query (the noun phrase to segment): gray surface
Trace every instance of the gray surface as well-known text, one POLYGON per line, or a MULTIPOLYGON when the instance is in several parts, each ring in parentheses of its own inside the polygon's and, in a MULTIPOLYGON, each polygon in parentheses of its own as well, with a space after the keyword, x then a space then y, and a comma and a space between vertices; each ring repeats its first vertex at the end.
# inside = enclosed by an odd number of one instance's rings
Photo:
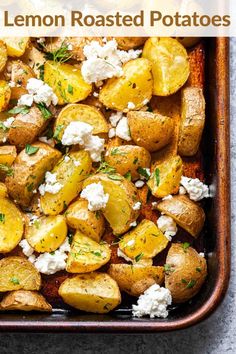
MULTIPOLYGON (((33 354, 40 353, 49 354, 64 353, 103 353, 107 354, 124 353, 146 353, 171 354, 179 353, 204 354, 208 353, 213 354, 236 353, 236 287, 236 272, 234 271, 231 276, 231 283, 227 294, 223 302, 216 312, 206 321, 192 328, 182 331, 163 334, 151 335, 132 335, 128 336, 120 335, 94 335, 90 336, 86 335, 54 334, 37 334, 33 335, 27 334, 0 334, 0 353, 20 353, 29 353, 33 354)), ((232 239, 234 239, 235 232, 236 227, 235 223, 236 213, 236 132, 235 128, 236 122, 236 38, 231 40, 231 85, 231 147, 232 191, 232 239)), ((232 245, 232 269, 236 270, 236 248, 235 239, 232 245)))

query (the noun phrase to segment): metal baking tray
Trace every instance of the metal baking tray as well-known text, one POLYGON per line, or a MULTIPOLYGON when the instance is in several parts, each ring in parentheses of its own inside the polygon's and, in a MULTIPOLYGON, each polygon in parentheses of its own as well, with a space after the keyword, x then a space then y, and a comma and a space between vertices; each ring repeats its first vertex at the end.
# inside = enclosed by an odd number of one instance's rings
MULTIPOLYGON (((56 303, 56 308, 52 314, 12 313, 0 313, 0 331, 49 332, 76 332, 80 333, 97 332, 124 333, 149 333, 181 329, 197 323, 209 316, 216 308, 223 298, 228 286, 230 271, 230 203, 229 140, 229 93, 228 86, 229 82, 228 63, 229 58, 228 39, 224 38, 211 38, 205 40, 203 45, 199 46, 200 62, 194 62, 194 80, 204 86, 207 108, 207 118, 202 147, 201 167, 199 173, 203 172, 208 183, 212 185, 214 197, 206 202, 205 207, 207 215, 207 223, 203 234, 198 241, 205 250, 208 261, 208 276, 205 284, 198 295, 189 302, 171 309, 167 319, 132 319, 129 299, 124 299, 123 305, 115 311, 107 315, 85 314, 74 310, 63 308, 60 303, 56 303), (204 61, 205 63, 205 76, 204 73, 204 61)), ((51 299, 57 296, 58 285, 63 279, 63 275, 58 275, 50 279, 44 278, 43 292, 51 299)), ((193 244, 198 249, 200 244, 193 244)), ((191 162, 193 167, 195 162, 191 162)))

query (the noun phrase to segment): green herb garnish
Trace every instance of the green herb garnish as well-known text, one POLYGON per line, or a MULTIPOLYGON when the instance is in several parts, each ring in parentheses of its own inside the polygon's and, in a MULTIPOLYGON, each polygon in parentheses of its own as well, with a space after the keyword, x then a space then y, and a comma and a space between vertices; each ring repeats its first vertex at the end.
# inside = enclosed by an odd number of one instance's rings
POLYGON ((196 270, 197 272, 201 272, 203 270, 199 267, 197 267, 196 270))
POLYGON ((120 148, 113 148, 111 151, 111 156, 118 155, 123 156, 127 154, 128 153, 122 152, 118 149, 120 148))
POLYGON ((139 174, 145 178, 147 180, 149 180, 150 176, 148 172, 147 173, 147 169, 141 167, 140 166, 137 170, 139 174))
POLYGON ((58 142, 60 142, 59 135, 64 127, 64 125, 58 125, 55 130, 54 135, 53 133, 53 138, 58 142))
POLYGON ((165 273, 169 274, 167 273, 171 272, 171 265, 169 264, 164 264, 164 269, 165 273))
POLYGON ((160 171, 157 167, 154 172, 155 182, 156 180, 156 185, 159 186, 160 180, 160 171))
POLYGON ((39 149, 39 147, 35 147, 29 144, 26 144, 25 151, 28 155, 32 155, 36 153, 39 149))
POLYGON ((51 60, 55 62, 63 63, 69 60, 72 56, 72 54, 68 53, 68 45, 64 42, 63 41, 60 48, 54 51, 46 53, 45 57, 47 60, 51 60))
POLYGON ((101 252, 97 251, 90 251, 92 254, 98 257, 101 257, 102 256, 101 252))
POLYGON ((97 173, 100 172, 107 174, 112 174, 116 173, 116 169, 115 168, 111 166, 107 163, 103 161, 104 162, 101 162, 99 167, 96 171, 97 173))
POLYGON ((5 214, 1 213, 0 214, 0 222, 5 223, 5 214))
POLYGON ((183 284, 187 284, 187 280, 185 279, 181 279, 181 281, 183 284))
POLYGON ((28 113, 29 113, 30 110, 29 107, 25 106, 18 106, 20 107, 15 107, 7 112, 10 114, 14 114, 13 115, 19 114, 23 114, 24 115, 28 113))
POLYGON ((37 106, 41 112, 43 116, 44 119, 46 120, 52 117, 52 114, 45 104, 46 103, 38 103, 37 106))
POLYGON ((12 168, 6 164, 0 164, 0 171, 4 172, 6 175, 7 176, 13 176, 14 172, 12 168))
POLYGON ((33 182, 27 185, 27 191, 32 192, 34 188, 34 183, 33 182))
POLYGON ((6 127, 3 122, 0 122, 0 130, 1 128, 4 132, 9 130, 10 129, 6 127))
POLYGON ((186 288, 190 289, 189 288, 195 287, 194 286, 196 283, 196 281, 192 279, 193 280, 190 280, 186 287, 186 288))
POLYGON ((122 176, 116 175, 108 174, 108 178, 112 180, 117 180, 118 181, 122 180, 122 176))
POLYGON ((73 95, 73 85, 72 87, 69 83, 68 86, 67 90, 68 92, 69 93, 73 95))
POLYGON ((15 285, 19 285, 20 283, 18 278, 14 277, 13 277, 9 280, 15 285))
POLYGON ((142 253, 138 254, 135 258, 135 262, 139 262, 144 255, 145 254, 142 253))
POLYGON ((133 164, 136 164, 139 160, 140 159, 136 158, 133 160, 133 164))
POLYGON ((186 253, 186 250, 190 247, 190 243, 186 242, 185 241, 182 245, 183 248, 186 253))
POLYGON ((129 170, 124 176, 127 180, 131 181, 131 173, 129 170))

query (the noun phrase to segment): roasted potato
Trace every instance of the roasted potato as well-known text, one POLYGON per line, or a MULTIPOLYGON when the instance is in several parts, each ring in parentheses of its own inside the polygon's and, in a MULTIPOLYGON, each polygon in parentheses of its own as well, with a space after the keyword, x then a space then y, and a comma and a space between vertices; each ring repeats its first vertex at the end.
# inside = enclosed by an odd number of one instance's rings
POLYGON ((51 172, 55 173, 57 177, 57 182, 61 184, 61 188, 58 192, 54 194, 47 192, 43 195, 41 195, 40 201, 43 212, 47 215, 56 215, 62 212, 69 204, 74 198, 76 198, 81 190, 83 181, 85 180, 87 176, 90 172, 92 165, 91 159, 88 152, 81 150, 76 151, 71 151, 67 156, 70 158, 68 162, 66 162, 63 156, 51 172))
POLYGON ((67 227, 65 217, 61 215, 55 216, 44 216, 40 218, 36 219, 36 220, 33 224, 28 226, 26 230, 25 237, 28 242, 30 246, 34 248, 34 250, 40 253, 48 252, 52 252, 56 250, 65 240, 67 235, 67 227))
POLYGON ((141 108, 151 99, 153 87, 153 81, 151 71, 151 63, 147 60, 143 58, 137 58, 139 59, 132 60, 123 65, 123 71, 124 73, 121 77, 108 79, 106 83, 102 88, 99 95, 99 99, 106 107, 120 111, 137 110, 141 108), (130 106, 131 103, 132 109, 130 106))
POLYGON ((142 170, 145 168, 150 168, 151 156, 149 152, 144 148, 139 146, 129 145, 124 145, 117 147, 113 147, 107 148, 105 157, 105 161, 116 170, 116 172, 122 175, 127 175, 125 174, 130 173, 132 180, 139 179, 140 175, 138 171, 142 170))
POLYGON ((0 72, 2 72, 6 64, 7 60, 7 49, 5 44, 1 39, 0 41, 0 72))
POLYGON ((122 176, 118 174, 107 174, 99 173, 86 179, 84 183, 83 188, 87 186, 92 183, 101 183, 103 187, 105 193, 109 193, 109 199, 104 210, 102 210, 105 217, 109 223, 112 229, 115 234, 120 234, 124 233, 129 230, 130 224, 136 220, 139 214, 139 210, 134 210, 133 208, 135 204, 139 201, 138 194, 136 187, 129 181, 122 176))
POLYGON ((135 260, 138 264, 139 259, 153 258, 164 249, 165 249, 168 243, 168 239, 164 236, 160 229, 151 220, 143 219, 138 226, 133 229, 122 237, 119 243, 119 247, 122 252, 128 257, 135 260))
POLYGON ((13 163, 17 155, 16 147, 11 145, 3 145, 5 146, 0 146, 0 164, 5 164, 9 166, 11 166, 13 163))
POLYGON ((6 81, 4 80, 0 80, 0 112, 5 111, 9 103, 11 95, 11 91, 10 87, 6 81))
POLYGON ((30 66, 34 73, 38 79, 42 79, 44 68, 44 63, 46 62, 45 55, 35 47, 31 44, 26 50, 22 58, 21 59, 29 66, 30 66))
POLYGON ((6 253, 12 250, 17 246, 21 239, 24 231, 24 221, 22 215, 20 211, 12 201, 3 197, 0 197, 0 253, 6 253))
POLYGON ((85 99, 92 91, 92 85, 85 82, 81 74, 81 71, 79 67, 77 69, 75 66, 65 63, 59 63, 51 61, 47 61, 44 66, 44 81, 51 87, 58 98, 58 105, 63 105, 67 103, 75 103, 85 99))
POLYGON ((138 146, 141 146, 151 152, 157 151, 167 145, 170 141, 174 131, 174 121, 172 118, 156 113, 140 111, 132 111, 127 114, 128 122, 132 139, 138 146))
POLYGON ((17 114, 14 121, 10 127, 8 135, 9 142, 17 146, 22 149, 26 144, 30 144, 35 141, 35 140, 42 132, 45 128, 48 122, 43 116, 41 110, 35 106, 33 106, 24 112, 17 114))
POLYGON ((189 48, 194 46, 199 42, 201 38, 199 37, 176 37, 176 38, 185 48, 189 48))
POLYGON ((196 250, 191 247, 186 247, 186 244, 181 244, 173 243, 167 255, 165 269, 167 269, 165 273, 165 287, 170 290, 172 296, 173 302, 177 303, 181 303, 186 301, 190 299, 197 294, 205 280, 207 273, 207 267, 205 258, 199 255, 196 250))
POLYGON ((0 303, 0 310, 9 311, 9 310, 24 311, 31 311, 50 312, 52 311, 52 307, 45 299, 42 295, 35 291, 19 290, 15 290, 5 295, 0 303))
POLYGON ((122 50, 128 50, 137 48, 141 46, 145 43, 146 39, 145 37, 114 37, 118 45, 118 48, 122 50))
POLYGON ((0 112, 0 144, 3 144, 7 142, 8 138, 8 129, 4 124, 9 117, 8 113, 6 111, 4 112, 0 112))
POLYGON ((8 196, 7 189, 6 185, 2 182, 0 182, 0 198, 6 198, 8 196))
POLYGON ((105 273, 101 273, 93 272, 94 273, 84 274, 78 275, 72 278, 66 279, 61 285, 59 289, 59 295, 63 298, 64 302, 73 307, 80 310, 88 312, 99 313, 107 313, 112 310, 119 305, 121 301, 121 297, 118 285, 109 275, 105 273))
POLYGON ((36 268, 25 258, 16 256, 6 257, 0 260, 0 292, 4 292, 8 291, 24 289, 25 290, 39 290, 41 286, 41 278, 40 274, 36 268))
POLYGON ((189 66, 188 57, 186 50, 176 39, 170 38, 153 37, 148 39, 145 43, 143 50, 142 56, 152 62, 152 70, 154 82, 154 87, 153 94, 159 96, 167 96, 173 94, 183 86, 187 80, 190 72, 189 66))
POLYGON ((66 128, 70 123, 75 121, 82 122, 89 124, 93 127, 93 134, 108 133, 108 124, 104 116, 99 110, 94 107, 88 105, 82 104, 69 104, 62 109, 58 116, 54 127, 54 131, 57 131, 60 126, 59 132, 57 138, 60 141, 66 128))
POLYGON ((170 199, 161 201, 157 206, 158 210, 174 219, 176 223, 188 232, 194 237, 196 238, 202 230, 205 220, 205 214, 203 209, 196 203, 191 200, 185 195, 177 195, 170 199))
POLYGON ((147 183, 153 195, 158 198, 162 198, 170 194, 174 194, 178 192, 183 169, 182 165, 182 160, 179 156, 175 156, 165 160, 159 164, 155 164, 154 170, 151 177, 147 183))
POLYGON ((6 45, 7 49, 7 54, 12 57, 21 57, 24 53, 30 42, 29 37, 4 37, 2 38, 6 45))
POLYGON ((111 254, 110 247, 106 244, 100 244, 96 242, 90 238, 84 235, 78 230, 73 237, 73 239, 70 252, 68 256, 66 268, 67 272, 72 273, 87 273, 96 270, 100 268, 110 260, 111 254))
POLYGON ((181 118, 179 135, 178 148, 178 153, 182 156, 192 156, 196 154, 200 143, 205 121, 205 102, 202 89, 195 87, 188 87, 182 90, 181 107, 181 118))
POLYGON ((82 199, 78 199, 69 206, 65 213, 66 221, 69 227, 79 230, 82 233, 97 242, 100 242, 101 237, 105 230, 105 223, 103 215, 100 211, 93 212, 88 209, 88 202, 82 199))
POLYGON ((156 283, 160 285, 164 282, 164 268, 160 266, 146 266, 123 264, 111 264, 108 270, 108 274, 116 281, 121 291, 124 291, 132 296, 139 296, 152 285, 156 283))
POLYGON ((12 166, 12 175, 6 177, 6 180, 5 180, 9 195, 15 200, 22 206, 27 207, 30 203, 31 199, 33 195, 33 191, 37 189, 42 181, 46 171, 50 171, 60 158, 61 154, 59 151, 53 148, 46 144, 39 142, 37 142, 31 145, 39 150, 34 154, 28 155, 25 149, 20 152, 14 162, 12 166))

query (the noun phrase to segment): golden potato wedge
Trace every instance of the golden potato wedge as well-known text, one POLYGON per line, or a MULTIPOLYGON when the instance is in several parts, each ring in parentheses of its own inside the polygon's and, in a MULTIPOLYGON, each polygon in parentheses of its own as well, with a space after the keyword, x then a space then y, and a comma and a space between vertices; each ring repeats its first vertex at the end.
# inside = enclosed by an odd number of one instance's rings
POLYGON ((187 87, 182 90, 181 105, 181 118, 179 135, 178 148, 178 153, 182 156, 192 156, 196 154, 198 150, 204 126, 205 120, 205 101, 202 89, 195 87, 187 87))
POLYGON ((100 268, 109 261, 111 256, 111 252, 108 244, 100 244, 96 242, 90 238, 86 236, 79 231, 77 231, 73 237, 73 240, 71 245, 71 249, 68 256, 66 268, 67 272, 72 273, 86 273, 91 272, 100 268))
POLYGON ((5 146, 0 146, 0 164, 8 164, 6 165, 11 166, 13 163, 17 155, 16 147, 11 145, 3 145, 5 146))
POLYGON ((140 175, 138 171, 145 168, 150 168, 151 156, 149 152, 144 148, 139 146, 129 145, 123 145, 118 147, 113 147, 107 148, 105 156, 105 161, 116 170, 116 172, 122 175, 127 175, 125 174, 130 173, 132 180, 139 179, 140 175))
POLYGON ((0 112, 0 144, 3 144, 7 142, 8 138, 8 130, 9 130, 4 124, 9 117, 8 113, 7 112, 7 111, 3 112, 0 112))
POLYGON ((81 74, 81 71, 79 67, 77 69, 75 66, 65 63, 59 63, 51 61, 47 61, 44 66, 44 81, 51 87, 58 98, 58 104, 63 105, 67 103, 75 103, 85 99, 92 91, 92 85, 85 82, 81 74))
POLYGON ((130 131, 132 139, 136 144, 143 147, 151 152, 157 151, 167 145, 170 141, 173 135, 174 129, 174 120, 171 118, 157 113, 138 111, 132 111, 127 114, 130 131))
POLYGON ((129 181, 122 176, 118 174, 107 174, 99 173, 86 179, 83 185, 83 189, 90 184, 95 183, 101 183, 103 187, 105 193, 109 193, 109 199, 105 207, 102 211, 106 219, 109 223, 112 229, 115 234, 121 234, 129 230, 131 223, 135 221, 139 215, 139 210, 134 210, 134 205, 139 202, 138 193, 136 188, 133 183, 129 181))
POLYGON ((162 198, 170 194, 174 194, 178 192, 180 184, 182 173, 182 164, 183 166, 182 159, 178 156, 173 156, 159 164, 155 164, 154 170, 151 177, 147 183, 149 188, 150 188, 153 195, 158 198, 162 198))
POLYGON ((22 149, 26 144, 30 144, 34 142, 36 138, 40 135, 45 128, 48 123, 48 121, 44 118, 40 109, 35 106, 33 106, 21 113, 17 114, 14 121, 10 127, 8 135, 9 142, 17 146, 22 149))
POLYGON ((0 182, 0 198, 6 198, 8 196, 7 189, 6 185, 2 182, 0 182))
POLYGON ((11 176, 7 176, 5 182, 10 196, 15 200, 22 206, 26 207, 29 205, 33 195, 33 191, 37 189, 42 181, 46 171, 50 171, 57 162, 61 156, 60 152, 46 144, 39 142, 37 142, 31 145, 39 150, 33 155, 28 155, 25 149, 20 152, 14 162, 12 166, 12 170, 13 172, 11 176))
POLYGON ((56 250, 65 240, 67 235, 67 227, 65 217, 61 215, 55 216, 44 216, 40 218, 36 219, 36 222, 28 226, 25 235, 26 239, 30 245, 36 251, 40 253, 48 252, 52 252, 56 250))
POLYGON ((204 225, 205 219, 205 213, 203 209, 196 203, 191 200, 185 195, 177 195, 170 199, 161 201, 157 206, 158 210, 171 217, 175 220, 176 223, 188 232, 195 238, 199 235, 204 225))
POLYGON ((7 49, 7 54, 12 57, 21 57, 24 53, 29 44, 30 41, 29 37, 4 37, 2 38, 6 45, 7 49))
POLYGON ((29 66, 30 66, 34 73, 38 79, 43 79, 43 68, 45 61, 46 63, 45 55, 44 53, 40 51, 35 47, 31 44, 30 44, 28 48, 26 50, 22 58, 23 61, 29 66))
POLYGON ((5 295, 0 303, 0 310, 9 311, 13 310, 20 311, 31 311, 50 312, 52 311, 52 307, 45 299, 41 294, 35 291, 19 290, 15 290, 5 295))
POLYGON ((168 269, 165 273, 165 287, 170 290, 172 296, 173 302, 177 303, 181 303, 186 301, 190 299, 198 293, 204 282, 207 275, 207 266, 205 258, 199 255, 197 251, 191 247, 187 247, 186 244, 180 244, 174 243, 169 250, 167 256, 165 269, 168 269))
POLYGON ((3 80, 0 80, 0 112, 1 112, 7 109, 10 100, 11 94, 11 90, 7 82, 3 80))
POLYGON ((69 104, 62 109, 58 116, 54 127, 54 131, 58 130, 58 127, 60 127, 60 131, 57 137, 58 140, 60 141, 66 128, 70 123, 74 121, 83 122, 89 124, 93 127, 93 134, 108 133, 108 124, 105 118, 101 112, 95 107, 83 104, 69 104))
POLYGON ((139 260, 147 258, 153 258, 164 249, 165 249, 168 243, 168 239, 164 236, 160 229, 151 220, 143 219, 138 226, 133 229, 129 232, 123 236, 119 243, 119 247, 122 252, 128 257, 135 260, 138 263, 139 260))
POLYGON ((85 180, 87 176, 90 172, 92 165, 91 159, 89 153, 83 150, 77 151, 71 151, 68 155, 69 159, 68 163, 63 156, 61 159, 51 172, 57 174, 57 182, 61 184, 61 188, 58 192, 54 194, 47 192, 43 195, 41 195, 40 201, 43 212, 47 215, 56 215, 62 212, 74 198, 76 198, 81 190, 83 181, 85 180))
POLYGON ((8 199, 4 198, 5 197, 0 197, 0 253, 5 253, 9 252, 15 248, 21 240, 24 230, 24 221, 21 213, 14 203, 8 199))
POLYGON ((5 44, 1 39, 0 41, 0 72, 2 72, 6 64, 7 60, 7 49, 5 44))
POLYGON ((121 295, 117 284, 108 274, 104 273, 93 272, 89 274, 84 274, 78 275, 72 278, 66 279, 61 285, 58 291, 64 302, 73 307, 80 310, 88 312, 99 313, 107 313, 112 310, 120 304, 121 300, 121 295))
POLYGON ((121 77, 108 79, 106 83, 102 88, 99 95, 99 99, 106 107, 120 111, 137 110, 141 108, 151 99, 153 87, 153 81, 151 71, 151 63, 147 59, 141 58, 137 58, 139 59, 132 60, 123 65, 123 71, 124 73, 121 77), (132 107, 128 108, 130 102, 132 107))
POLYGON ((95 212, 88 210, 88 202, 82 199, 78 199, 69 206, 65 213, 66 221, 69 227, 79 230, 82 233, 97 242, 100 242, 101 236, 103 235, 105 228, 105 221, 103 215, 99 210, 95 212))
POLYGON ((36 268, 25 258, 16 256, 6 257, 0 260, 0 292, 4 292, 8 291, 24 289, 25 290, 39 290, 41 286, 41 278, 40 274, 36 268))
POLYGON ((153 37, 148 39, 145 43, 143 50, 142 56, 152 62, 152 70, 154 82, 154 89, 153 94, 159 96, 167 96, 172 94, 179 90, 183 86, 187 80, 190 72, 189 65, 188 56, 186 50, 176 39, 164 37, 163 38, 157 37, 153 37))
POLYGON ((145 42, 147 38, 143 37, 115 37, 115 39, 118 45, 118 48, 122 50, 128 50, 137 48, 143 45, 145 42))
POLYGON ((139 296, 152 285, 156 283, 160 285, 164 282, 164 268, 161 266, 146 266, 123 264, 111 264, 108 270, 108 274, 116 281, 121 291, 124 291, 132 296, 139 296))

